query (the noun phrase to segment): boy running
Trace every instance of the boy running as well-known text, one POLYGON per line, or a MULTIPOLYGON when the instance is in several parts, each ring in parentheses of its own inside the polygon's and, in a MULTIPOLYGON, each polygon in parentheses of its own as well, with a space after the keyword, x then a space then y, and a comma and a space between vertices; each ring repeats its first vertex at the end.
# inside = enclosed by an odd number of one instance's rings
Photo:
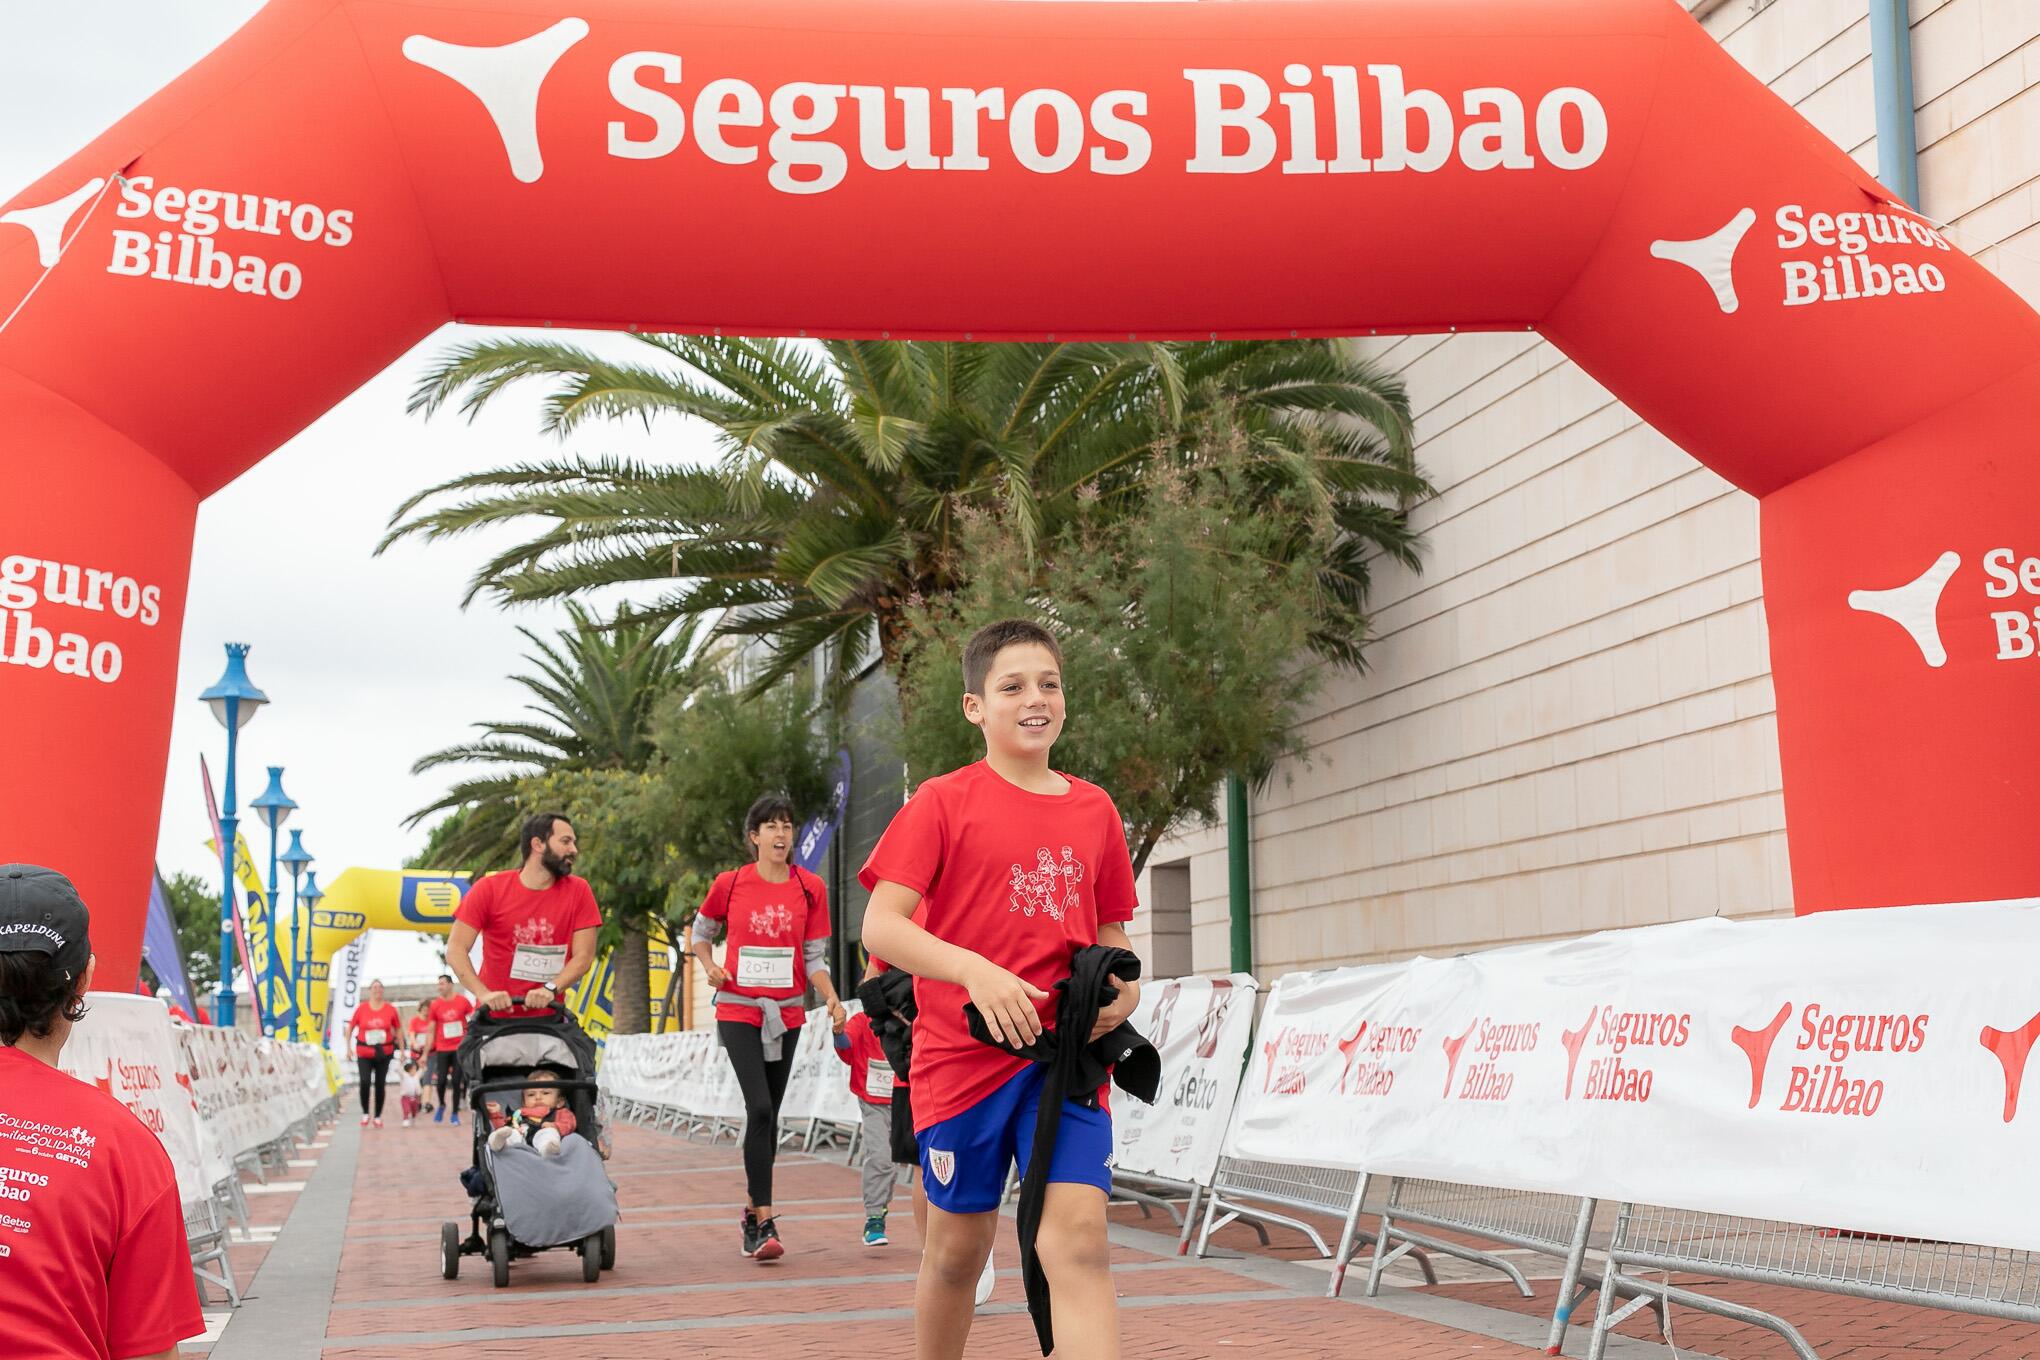
MULTIPOLYGON (((1055 1016, 1054 985, 1069 976, 1072 953, 1095 943, 1131 949, 1123 927, 1135 909, 1133 876, 1121 819, 1105 791, 1050 769, 1049 754, 1066 718, 1060 652, 1052 633, 1028 621, 1009 620, 980 629, 963 650, 964 714, 985 735, 985 760, 923 783, 891 823, 859 877, 872 892, 864 922, 864 947, 916 976, 912 1107, 930 1213, 915 1306, 917 1360, 961 1360, 970 1332, 975 1284, 992 1245, 1009 1165, 1028 1164, 1044 1068, 970 1038, 961 1008, 974 1001, 995 1037, 1017 1045, 1031 1043, 1055 1016)), ((1110 1187, 1111 1122, 1101 1094, 1099 1110, 1066 1102, 1036 1245, 1059 1314, 1087 1320, 1060 1337, 1058 1360, 1117 1360, 1116 1294, 1109 1276, 1105 1209, 1110 1187)), ((1138 1003, 1138 984, 1127 984, 1099 1015, 1092 1039, 1125 1022, 1138 1003)))

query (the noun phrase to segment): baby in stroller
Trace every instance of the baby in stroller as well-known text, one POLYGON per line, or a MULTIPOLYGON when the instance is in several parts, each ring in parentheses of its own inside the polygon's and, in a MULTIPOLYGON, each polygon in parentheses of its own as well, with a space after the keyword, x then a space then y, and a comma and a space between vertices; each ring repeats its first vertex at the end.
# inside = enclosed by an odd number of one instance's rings
POLYGON ((446 1279, 457 1278, 460 1256, 488 1257, 496 1286, 508 1284, 510 1263, 554 1248, 579 1249, 589 1283, 614 1262, 616 1199, 602 1162, 607 1143, 596 1112, 596 1051, 594 1042, 562 1007, 498 1016, 485 1008, 476 1014, 457 1054, 476 1115, 472 1161, 460 1178, 470 1197, 470 1230, 464 1237, 456 1221, 442 1225, 442 1265, 446 1279))
MULTIPOLYGON (((543 1156, 558 1157, 564 1137, 575 1132, 578 1122, 574 1113, 565 1103, 559 1090, 550 1084, 524 1089, 521 1107, 512 1114, 496 1101, 487 1102, 487 1111, 492 1128, 486 1144, 493 1151, 500 1151, 518 1136, 543 1156)), ((550 1083, 558 1080, 560 1074, 550 1069, 541 1068, 528 1073, 528 1080, 550 1083)))

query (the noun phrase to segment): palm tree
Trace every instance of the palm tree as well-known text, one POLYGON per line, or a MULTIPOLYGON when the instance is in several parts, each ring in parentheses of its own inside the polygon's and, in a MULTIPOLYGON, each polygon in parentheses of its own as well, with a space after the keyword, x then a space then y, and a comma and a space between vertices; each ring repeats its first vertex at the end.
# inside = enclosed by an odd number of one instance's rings
POLYGON ((1215 431, 1252 465, 1273 500, 1301 488, 1331 511, 1344 539, 1321 584, 1328 623, 1313 640, 1324 656, 1358 665, 1360 639, 1351 628, 1377 557, 1415 565, 1415 541, 1403 509, 1430 489, 1413 463, 1409 404, 1399 380, 1335 341, 1087 344, 981 344, 872 341, 802 342, 643 334, 647 363, 617 363, 566 343, 520 338, 490 339, 449 349, 416 386, 410 408, 431 415, 455 400, 470 418, 502 391, 526 379, 548 383, 544 429, 563 437, 593 419, 650 421, 671 412, 713 424, 725 456, 715 469, 571 455, 487 471, 432 486, 399 506, 384 545, 414 534, 433 540, 529 519, 537 531, 486 563, 471 580, 468 600, 485 593, 509 601, 552 599, 619 584, 661 586, 644 608, 653 620, 719 614, 718 632, 765 638, 771 659, 755 683, 769 686, 827 645, 841 681, 875 646, 896 675, 910 603, 954 588, 953 536, 960 516, 998 504, 1009 508, 1031 546, 1080 514, 1108 514, 1136 504, 1156 463, 1190 467, 1211 456, 1215 431))
POLYGON ((435 828, 432 849, 442 865, 479 868, 517 860, 516 832, 522 813, 518 790, 525 779, 553 772, 610 769, 643 771, 656 750, 651 735, 654 709, 665 695, 697 684, 704 663, 693 647, 700 629, 693 619, 674 629, 669 620, 649 618, 626 607, 605 625, 576 602, 568 601, 570 625, 549 642, 528 628, 518 628, 535 650, 525 656, 532 672, 510 677, 533 696, 525 717, 475 722, 480 736, 426 755, 412 765, 413 775, 453 765, 480 765, 481 771, 460 778, 444 795, 405 818, 407 828, 441 811, 453 814, 442 833, 435 828))

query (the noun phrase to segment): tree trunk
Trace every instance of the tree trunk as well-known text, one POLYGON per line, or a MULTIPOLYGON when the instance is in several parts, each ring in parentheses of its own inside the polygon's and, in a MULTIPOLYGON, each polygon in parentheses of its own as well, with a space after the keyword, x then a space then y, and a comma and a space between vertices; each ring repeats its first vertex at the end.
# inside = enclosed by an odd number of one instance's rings
POLYGON ((648 1031, 650 1007, 647 928, 642 921, 633 918, 625 921, 611 970, 612 1008, 612 1032, 619 1034, 642 1034, 648 1031))

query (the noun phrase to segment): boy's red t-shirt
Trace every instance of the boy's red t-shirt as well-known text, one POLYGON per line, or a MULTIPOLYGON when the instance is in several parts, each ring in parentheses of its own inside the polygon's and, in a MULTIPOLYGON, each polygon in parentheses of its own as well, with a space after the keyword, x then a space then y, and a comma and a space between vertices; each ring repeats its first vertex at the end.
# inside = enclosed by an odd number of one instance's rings
MULTIPOLYGON (((722 990, 732 994, 782 1001, 782 1016, 789 1029, 804 1024, 807 977, 804 948, 807 941, 827 938, 831 932, 826 886, 817 875, 793 865, 787 882, 775 884, 763 878, 753 864, 716 876, 698 912, 707 920, 724 922, 727 930, 724 968, 729 977, 722 990)), ((718 1004, 715 1019, 762 1026, 762 1014, 751 1007, 718 1004)))
MULTIPOLYGON (((1097 943, 1099 925, 1130 921, 1136 906, 1134 879, 1121 819, 1109 796, 1095 785, 1068 776, 1069 792, 1053 796, 1019 789, 982 761, 925 782, 895 816, 858 877, 868 889, 884 879, 923 894, 913 920, 940 939, 970 949, 1045 991, 1067 977, 1074 950, 1097 943)), ((1026 1060, 980 1043, 969 1035, 962 1009, 969 999, 964 987, 917 977, 913 1059, 913 1107, 916 1133, 972 1107, 1028 1065, 1026 1060)), ((1055 1000, 1039 1003, 1046 1026, 1054 1027, 1055 1000)))
POLYGON ((893 1071, 867 1016, 860 1012, 849 1017, 842 1037, 845 1042, 833 1050, 850 1069, 849 1088, 858 1099, 869 1104, 890 1107, 893 1088, 907 1086, 893 1071))
POLYGON ((470 888, 456 911, 456 920, 472 925, 482 937, 482 959, 478 974, 485 987, 520 999, 531 987, 550 982, 567 961, 574 933, 582 929, 599 927, 603 921, 587 880, 574 876, 558 879, 546 890, 534 891, 524 886, 516 869, 488 875, 470 888))
POLYGON ((131 1112, 98 1089, 11 1047, 0 1046, 0 1182, 10 1193, 0 1199, 0 1280, 8 1360, 75 1360, 156 1354, 205 1331, 191 1271, 180 1197, 171 1162, 159 1139, 131 1112))
POLYGON ((432 1049, 436 1052, 452 1051, 458 1049, 465 1033, 468 1019, 475 1008, 471 1000, 466 996, 458 994, 450 998, 432 998, 427 1004, 429 1022, 432 1027, 432 1049))
POLYGON ((395 1005, 386 1002, 381 1008, 376 1008, 365 1001, 359 1003, 350 1021, 350 1031, 356 1041, 356 1058, 371 1058, 394 1053, 402 1023, 399 1011, 395 1005), (379 1042, 370 1042, 378 1033, 381 1037, 379 1042))
POLYGON ((425 1015, 413 1014, 407 1021, 407 1030, 411 1038, 410 1048, 414 1049, 430 1047, 429 1041, 421 1046, 418 1041, 421 1036, 429 1038, 432 1021, 425 1015))

